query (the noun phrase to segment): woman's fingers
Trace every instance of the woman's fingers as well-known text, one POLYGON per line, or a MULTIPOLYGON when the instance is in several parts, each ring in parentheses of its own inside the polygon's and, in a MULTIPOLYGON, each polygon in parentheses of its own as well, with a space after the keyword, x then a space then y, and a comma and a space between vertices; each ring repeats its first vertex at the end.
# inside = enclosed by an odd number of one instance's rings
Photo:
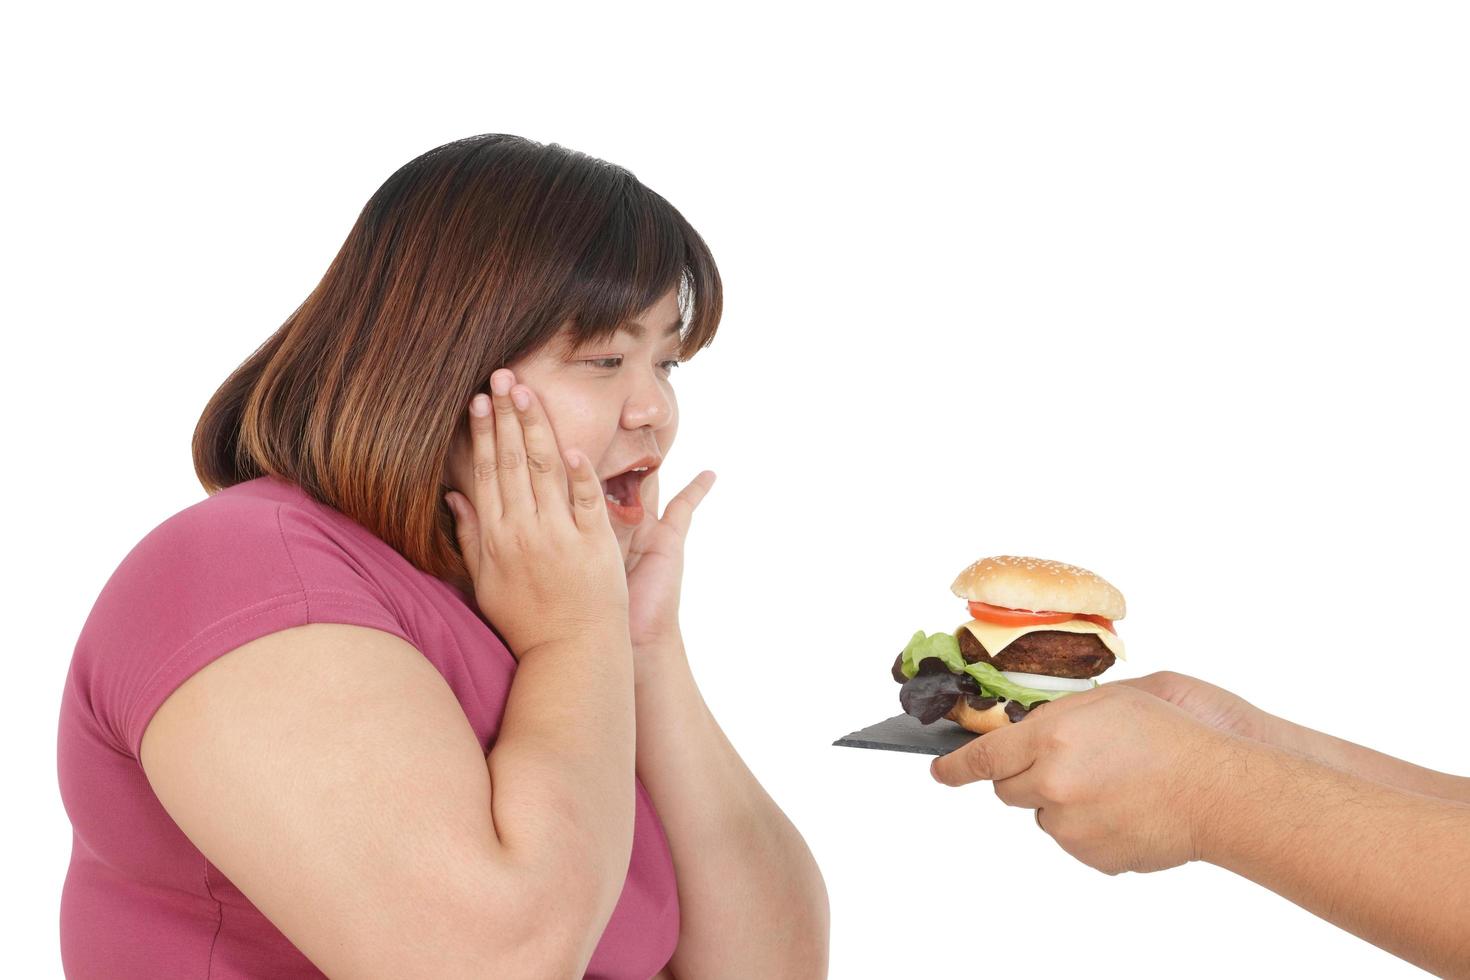
POLYGON ((588 532, 611 526, 606 510, 606 504, 601 483, 585 454, 571 449, 567 454, 566 463, 569 474, 574 521, 579 530, 588 532))
POLYGON ((671 525, 683 537, 687 534, 694 510, 703 499, 715 482, 716 475, 711 471, 705 470, 695 477, 693 481, 670 500, 664 510, 663 521, 671 525))
POLYGON ((499 471, 495 433, 495 420, 492 415, 491 399, 483 393, 477 393, 471 401, 469 425, 471 444, 473 482, 471 490, 471 502, 478 517, 491 521, 498 520, 502 512, 501 495, 499 487, 499 471))
POLYGON ((516 379, 510 370, 502 368, 492 373, 490 381, 492 405, 494 409, 496 454, 496 475, 500 491, 502 513, 505 518, 524 518, 535 511, 535 502, 527 471, 524 438, 518 412, 509 395, 516 379))
POLYGON ((478 576, 480 545, 480 528, 473 508, 464 496, 454 491, 450 491, 444 496, 455 519, 455 532, 465 566, 472 580, 478 576))
POLYGON ((521 384, 512 387, 510 395, 519 415, 524 441, 526 466, 537 510, 546 513, 565 514, 567 507, 567 477, 552 429, 539 400, 527 386, 521 384))

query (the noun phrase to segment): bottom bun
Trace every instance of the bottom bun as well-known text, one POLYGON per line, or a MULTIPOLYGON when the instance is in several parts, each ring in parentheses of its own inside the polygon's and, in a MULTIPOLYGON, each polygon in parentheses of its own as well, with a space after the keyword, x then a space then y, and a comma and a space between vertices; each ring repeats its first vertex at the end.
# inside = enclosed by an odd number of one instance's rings
POLYGON ((984 734, 1013 723, 1005 711, 1006 702, 997 702, 985 710, 976 710, 968 704, 968 699, 962 695, 956 702, 954 706, 944 717, 956 722, 966 729, 979 734, 984 734))

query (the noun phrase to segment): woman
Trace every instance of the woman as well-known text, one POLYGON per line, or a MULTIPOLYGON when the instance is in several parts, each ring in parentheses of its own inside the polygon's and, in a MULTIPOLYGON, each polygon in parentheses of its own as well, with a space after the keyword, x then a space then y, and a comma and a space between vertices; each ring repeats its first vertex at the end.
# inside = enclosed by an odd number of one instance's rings
POLYGON ((372 197, 316 291, 214 395, 194 434, 195 468, 210 497, 162 522, 124 560, 101 593, 77 644, 61 713, 58 773, 75 840, 62 903, 62 952, 69 977, 87 977, 816 977, 826 972, 828 921, 824 884, 804 841, 743 765, 703 703, 684 654, 677 617, 684 534, 714 475, 703 472, 658 514, 658 468, 678 429, 671 371, 712 339, 722 310, 719 275, 704 242, 673 207, 622 169, 554 145, 490 134, 443 145, 401 167, 372 197))

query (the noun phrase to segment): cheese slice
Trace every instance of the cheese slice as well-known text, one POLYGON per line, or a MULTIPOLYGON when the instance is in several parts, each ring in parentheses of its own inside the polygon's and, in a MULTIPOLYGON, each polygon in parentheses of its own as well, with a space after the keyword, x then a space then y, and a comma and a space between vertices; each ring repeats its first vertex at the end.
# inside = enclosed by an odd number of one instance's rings
POLYGON ((1086 620, 1075 619, 1059 623, 1041 625, 1005 626, 978 620, 972 620, 962 625, 955 632, 966 629, 981 643, 992 657, 996 656, 1007 646, 1018 638, 1029 633, 1044 631, 1053 631, 1097 635, 1104 645, 1120 660, 1126 660, 1124 643, 1118 636, 1101 626, 1086 620))

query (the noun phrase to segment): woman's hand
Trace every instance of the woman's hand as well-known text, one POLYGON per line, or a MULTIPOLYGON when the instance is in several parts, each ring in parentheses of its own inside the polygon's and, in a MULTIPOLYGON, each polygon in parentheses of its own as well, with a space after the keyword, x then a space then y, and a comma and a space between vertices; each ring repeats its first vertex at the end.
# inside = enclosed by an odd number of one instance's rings
POLYGON ((965 746, 935 760, 930 771, 941 783, 956 786, 982 779, 993 780, 995 794, 1007 805, 1037 809, 1038 824, 1075 858, 1105 873, 1159 870, 1200 858, 1208 837, 1218 781, 1239 740, 1205 724, 1178 707, 1132 686, 1110 684, 1038 706, 1022 721, 978 737, 965 746))
POLYGON ((1160 671, 1138 678, 1121 679, 1113 683, 1137 688, 1173 704, 1204 723, 1225 732, 1261 741, 1276 743, 1271 723, 1275 718, 1232 692, 1188 675, 1167 671, 1160 671))
POLYGON ((684 544, 694 511, 713 485, 716 475, 711 471, 703 471, 666 505, 661 519, 655 519, 656 505, 647 512, 642 523, 634 529, 626 562, 630 637, 634 651, 676 643, 679 637, 678 612, 682 577, 684 544))
POLYGON ((519 660, 535 648, 611 625, 626 630, 629 597, 619 546, 610 522, 601 486, 589 459, 573 449, 566 454, 565 466, 550 424, 538 398, 507 368, 491 374, 491 398, 479 393, 471 402, 469 423, 473 457, 473 501, 452 490, 445 495, 456 518, 456 533, 480 608, 519 660))

